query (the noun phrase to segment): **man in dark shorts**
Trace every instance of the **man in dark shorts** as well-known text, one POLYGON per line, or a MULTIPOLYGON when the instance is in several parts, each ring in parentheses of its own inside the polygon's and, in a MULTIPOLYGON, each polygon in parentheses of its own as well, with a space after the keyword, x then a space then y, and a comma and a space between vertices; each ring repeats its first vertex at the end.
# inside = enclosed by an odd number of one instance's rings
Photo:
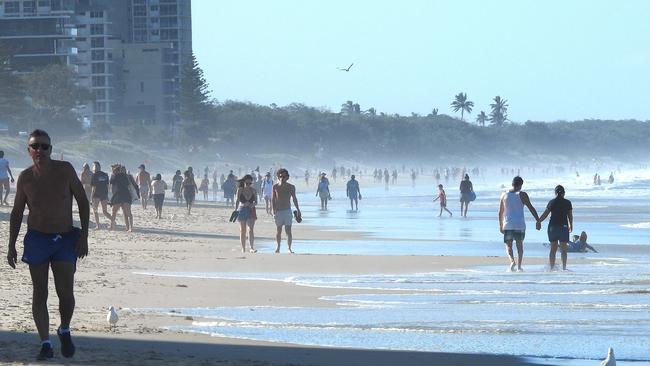
POLYGON ((109 222, 113 220, 107 209, 109 177, 107 173, 101 171, 101 166, 99 162, 95 161, 93 164, 93 175, 91 181, 92 191, 91 189, 92 208, 94 215, 97 230, 102 229, 99 220, 98 208, 101 203, 101 205, 104 216, 109 219, 109 222))
POLYGON ((37 359, 44 360, 54 357, 49 337, 49 317, 47 305, 49 268, 52 267, 59 304, 61 323, 57 331, 61 345, 61 352, 64 357, 72 357, 76 351, 72 341, 69 328, 75 305, 73 289, 77 258, 84 258, 88 252, 88 242, 89 204, 83 187, 72 165, 68 162, 51 160, 52 147, 50 137, 45 131, 35 130, 29 135, 28 150, 34 164, 22 172, 18 179, 15 200, 10 220, 10 235, 7 259, 10 266, 15 269, 17 261, 16 243, 22 223, 25 206, 30 208, 27 224, 22 261, 29 265, 33 288, 32 313, 41 341, 41 349, 37 359), (73 227, 72 206, 73 196, 77 203, 82 229, 73 227))
POLYGON ((564 186, 558 185, 555 189, 556 198, 550 200, 545 211, 539 219, 537 223, 537 230, 540 230, 542 222, 547 218, 550 213, 551 216, 547 230, 549 242, 551 244, 549 256, 549 260, 550 270, 554 270, 556 258, 556 253, 559 245, 561 253, 562 269, 566 271, 568 245, 570 232, 572 231, 573 225, 572 205, 570 201, 564 198, 565 194, 564 186))
POLYGON ((516 270, 523 271, 522 265, 523 257, 523 242, 525 235, 526 223, 525 225, 524 207, 527 207, 537 222, 539 219, 538 214, 532 205, 526 192, 522 191, 523 181, 522 177, 516 176, 513 180, 511 189, 501 195, 498 215, 500 231, 504 236, 504 241, 510 262, 509 270, 512 272, 516 270), (516 243, 518 255, 517 261, 515 261, 513 251, 513 241, 517 242, 516 243))
POLYGON ((350 200, 351 210, 354 211, 358 211, 358 201, 362 198, 361 195, 358 181, 355 179, 355 175, 351 175, 351 179, 347 182, 346 189, 347 196, 350 200))

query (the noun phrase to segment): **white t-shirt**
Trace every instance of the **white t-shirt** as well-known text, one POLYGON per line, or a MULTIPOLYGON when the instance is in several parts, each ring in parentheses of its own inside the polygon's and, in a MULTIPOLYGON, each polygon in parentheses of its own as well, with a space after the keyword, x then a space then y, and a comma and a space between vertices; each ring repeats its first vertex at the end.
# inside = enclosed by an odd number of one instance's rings
POLYGON ((7 171, 9 166, 9 162, 5 159, 4 158, 0 158, 0 180, 3 180, 9 178, 8 173, 7 171))

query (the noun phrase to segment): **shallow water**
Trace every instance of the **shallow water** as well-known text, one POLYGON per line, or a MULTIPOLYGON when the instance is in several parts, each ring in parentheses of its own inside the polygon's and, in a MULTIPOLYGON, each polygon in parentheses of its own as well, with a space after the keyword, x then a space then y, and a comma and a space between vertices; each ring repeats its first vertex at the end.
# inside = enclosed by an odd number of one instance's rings
MULTIPOLYGON (((507 273, 503 265, 437 273, 394 275, 315 275, 247 273, 140 273, 144 275, 284 281, 303 286, 358 289, 360 293, 322 298, 338 306, 323 308, 249 307, 170 309, 139 309, 204 319, 188 327, 171 327, 176 330, 252 339, 312 345, 429 351, 494 353, 532 357, 537 362, 577 366, 598 364, 610 346, 614 348, 620 365, 650 365, 650 211, 650 181, 643 171, 621 176, 615 185, 595 187, 588 181, 568 177, 567 181, 531 180, 524 186, 540 213, 552 195, 552 186, 562 182, 567 189, 567 198, 573 201, 576 231, 588 231, 590 244, 601 251, 597 254, 570 253, 569 272, 549 272, 542 266, 525 266, 525 272, 507 273), (590 264, 575 265, 571 260, 579 257, 591 258, 590 264)), ((368 238, 352 241, 313 241, 297 238, 293 248, 299 253, 379 255, 440 255, 503 256, 503 245, 496 218, 500 183, 479 181, 475 183, 478 199, 470 207, 469 218, 438 218, 431 187, 391 187, 387 192, 382 186, 362 187, 361 212, 350 213, 341 191, 335 186, 329 212, 320 212, 314 195, 300 194, 305 223, 332 229, 364 232, 368 238)), ((535 231, 529 215, 525 256, 547 257, 546 231, 535 231)), ((457 215, 457 191, 448 188, 449 208, 457 215)), ((257 243, 262 252, 274 250, 274 243, 257 243)))

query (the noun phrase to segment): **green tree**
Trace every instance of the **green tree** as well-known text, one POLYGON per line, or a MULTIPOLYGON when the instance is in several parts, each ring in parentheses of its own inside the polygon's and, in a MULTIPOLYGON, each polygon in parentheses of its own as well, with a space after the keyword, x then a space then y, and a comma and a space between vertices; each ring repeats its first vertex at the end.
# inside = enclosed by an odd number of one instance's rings
POLYGON ((507 111, 509 106, 506 99, 502 99, 500 96, 496 96, 493 100, 493 103, 490 104, 491 110, 489 117, 489 121, 496 126, 502 126, 507 120, 507 111))
POLYGON ((56 124, 62 127, 66 125, 71 128, 79 127, 79 122, 76 115, 73 110, 84 105, 93 100, 93 95, 89 89, 78 86, 76 80, 76 73, 69 67, 65 65, 54 64, 45 67, 23 76, 26 97, 31 105, 37 112, 37 123, 56 124))
POLYGON ((340 113, 343 115, 349 115, 347 116, 361 114, 361 108, 359 104, 352 101, 346 101, 346 102, 342 104, 340 113))
POLYGON ((15 124, 24 117, 28 110, 28 107, 25 98, 25 93, 24 86, 21 79, 13 72, 11 63, 12 61, 12 55, 10 51, 4 44, 0 42, 0 121, 15 124))
POLYGON ((211 105, 209 94, 209 85, 204 77, 204 73, 199 64, 194 54, 192 53, 189 60, 183 67, 181 77, 179 97, 180 111, 180 117, 186 123, 196 123, 203 122, 206 118, 211 105))
POLYGON ((477 117, 476 120, 478 124, 479 125, 483 127, 485 126, 485 123, 488 119, 489 118, 484 111, 481 111, 477 117))
POLYGON ((467 100, 467 94, 461 92, 455 96, 455 100, 451 104, 451 109, 455 112, 461 111, 461 120, 464 121, 464 113, 467 112, 468 114, 471 113, 473 106, 474 108, 474 102, 467 100))
POLYGON ((431 113, 426 116, 428 117, 435 117, 437 116, 439 111, 438 108, 433 108, 432 112, 431 113))

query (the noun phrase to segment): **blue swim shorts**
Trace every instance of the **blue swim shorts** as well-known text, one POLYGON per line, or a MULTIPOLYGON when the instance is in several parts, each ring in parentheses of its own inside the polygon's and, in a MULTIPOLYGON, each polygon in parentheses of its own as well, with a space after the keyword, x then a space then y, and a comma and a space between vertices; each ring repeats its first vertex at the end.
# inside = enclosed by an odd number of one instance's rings
POLYGON ((523 241, 525 238, 525 230, 504 230, 504 242, 506 243, 514 241, 523 241))
POLYGON ((43 233, 33 230, 28 230, 24 238, 24 252, 21 260, 31 266, 39 266, 45 263, 60 262, 68 262, 76 264, 77 258, 75 247, 78 240, 82 232, 78 228, 74 228, 70 232, 58 234, 49 234, 43 233))

